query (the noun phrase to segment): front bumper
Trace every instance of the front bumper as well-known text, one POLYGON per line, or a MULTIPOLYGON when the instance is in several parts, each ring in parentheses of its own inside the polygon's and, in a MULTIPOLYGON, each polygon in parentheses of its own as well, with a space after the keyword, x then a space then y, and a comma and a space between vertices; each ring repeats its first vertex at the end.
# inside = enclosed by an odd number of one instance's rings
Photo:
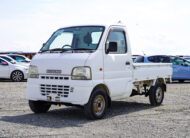
POLYGON ((27 87, 27 92, 26 96, 28 100, 32 100, 37 101, 39 100, 44 101, 62 103, 68 103, 78 105, 85 105, 88 101, 90 96, 93 89, 93 85, 92 80, 71 80, 70 78, 67 80, 60 80, 55 77, 51 79, 51 77, 48 79, 42 79, 42 76, 40 76, 39 79, 28 78, 27 87))
POLYGON ((27 79, 28 77, 28 70, 26 71, 24 71, 24 79, 27 79))

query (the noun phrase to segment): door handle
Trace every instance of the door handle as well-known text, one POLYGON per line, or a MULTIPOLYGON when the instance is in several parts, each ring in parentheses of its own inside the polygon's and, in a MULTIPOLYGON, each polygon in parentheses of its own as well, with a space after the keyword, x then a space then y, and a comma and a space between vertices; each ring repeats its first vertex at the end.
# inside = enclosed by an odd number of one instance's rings
POLYGON ((130 62, 128 61, 124 64, 129 65, 130 65, 130 62))

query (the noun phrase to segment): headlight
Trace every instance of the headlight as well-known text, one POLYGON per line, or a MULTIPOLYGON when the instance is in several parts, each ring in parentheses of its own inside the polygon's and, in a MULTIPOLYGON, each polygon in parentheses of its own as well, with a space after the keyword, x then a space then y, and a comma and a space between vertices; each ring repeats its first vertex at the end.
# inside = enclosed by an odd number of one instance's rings
POLYGON ((90 67, 77 67, 73 68, 73 70, 71 76, 72 74, 71 78, 74 80, 91 80, 91 71, 90 67))
POLYGON ((38 70, 37 66, 31 65, 29 67, 29 73, 28 74, 29 78, 39 78, 38 70))

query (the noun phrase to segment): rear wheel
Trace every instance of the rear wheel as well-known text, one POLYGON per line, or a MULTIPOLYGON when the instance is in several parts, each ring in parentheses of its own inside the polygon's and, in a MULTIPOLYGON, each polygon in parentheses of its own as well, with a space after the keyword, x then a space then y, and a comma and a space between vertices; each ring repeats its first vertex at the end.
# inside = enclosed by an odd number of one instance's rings
POLYGON ((29 106, 31 110, 35 113, 44 113, 48 111, 51 106, 51 104, 43 101, 35 101, 29 100, 29 106))
POLYGON ((24 78, 24 76, 22 72, 20 71, 13 71, 11 74, 11 80, 14 82, 19 82, 23 80, 24 78))
POLYGON ((156 83, 156 85, 152 87, 151 88, 149 94, 149 100, 152 106, 153 105, 154 106, 158 106, 162 104, 164 97, 164 88, 162 84, 160 83, 156 83))
POLYGON ((106 93, 104 89, 100 88, 99 88, 95 90, 94 91, 91 96, 88 103, 84 106, 84 110, 87 117, 91 119, 99 119, 103 118, 103 117, 105 114, 107 109, 108 103, 108 98, 106 93))

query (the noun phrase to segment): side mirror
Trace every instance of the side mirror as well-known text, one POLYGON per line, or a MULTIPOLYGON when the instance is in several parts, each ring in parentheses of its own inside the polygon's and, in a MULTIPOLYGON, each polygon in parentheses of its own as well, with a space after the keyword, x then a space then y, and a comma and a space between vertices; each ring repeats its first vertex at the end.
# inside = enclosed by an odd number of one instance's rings
POLYGON ((1 65, 7 66, 9 64, 6 62, 2 62, 1 65))
POLYGON ((29 63, 30 63, 30 60, 29 59, 25 59, 26 62, 29 63))
POLYGON ((108 48, 106 52, 107 55, 109 52, 117 52, 117 42, 109 42, 108 48))

